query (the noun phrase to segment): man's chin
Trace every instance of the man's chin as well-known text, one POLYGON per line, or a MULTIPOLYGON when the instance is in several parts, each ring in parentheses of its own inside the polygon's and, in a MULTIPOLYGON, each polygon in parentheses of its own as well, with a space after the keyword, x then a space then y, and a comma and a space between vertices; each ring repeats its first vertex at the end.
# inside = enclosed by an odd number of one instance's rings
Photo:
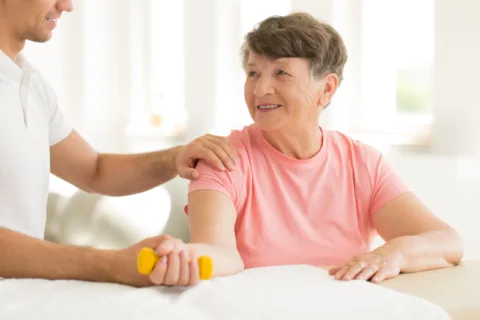
POLYGON ((30 41, 38 43, 44 43, 49 41, 52 37, 52 32, 46 32, 42 34, 37 34, 26 38, 30 41))

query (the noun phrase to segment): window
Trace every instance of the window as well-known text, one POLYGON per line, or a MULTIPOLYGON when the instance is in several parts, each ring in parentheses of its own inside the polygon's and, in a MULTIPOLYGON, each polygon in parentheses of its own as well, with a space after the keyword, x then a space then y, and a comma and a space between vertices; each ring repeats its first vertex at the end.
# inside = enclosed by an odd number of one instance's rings
POLYGON ((160 127, 168 135, 178 135, 185 132, 186 115, 184 93, 184 0, 171 1, 165 0, 151 0, 150 21, 150 29, 151 35, 149 39, 151 44, 149 53, 150 67, 150 84, 151 88, 149 106, 150 106, 151 122, 153 126, 160 127))
POLYGON ((141 4, 132 4, 131 9, 132 28, 130 31, 131 51, 130 55, 132 80, 131 81, 132 92, 131 113, 129 130, 130 134, 144 136, 176 136, 181 135, 185 132, 186 116, 184 93, 184 1, 147 0, 141 4))
MULTIPOLYGON (((410 0, 385 1, 381 0, 362 0, 360 24, 357 32, 361 40, 360 53, 361 58, 360 77, 361 96, 360 107, 362 111, 359 127, 362 133, 375 134, 386 134, 408 137, 421 135, 425 137, 425 130, 432 124, 433 84, 434 43, 434 0, 424 0, 420 1, 410 0)), ((426 141, 416 140, 419 144, 426 141)))

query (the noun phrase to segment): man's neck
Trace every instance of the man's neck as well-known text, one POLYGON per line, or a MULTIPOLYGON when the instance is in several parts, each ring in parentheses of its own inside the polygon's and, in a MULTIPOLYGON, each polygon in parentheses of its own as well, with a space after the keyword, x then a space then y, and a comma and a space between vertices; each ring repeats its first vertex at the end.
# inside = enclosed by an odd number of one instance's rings
MULTIPOLYGON (((7 25, 0 23, 0 50, 9 57, 12 61, 16 61, 17 56, 23 49, 25 45, 25 39, 19 39, 15 37, 13 33, 7 25)), ((3 19, 0 15, 0 22, 3 19)))

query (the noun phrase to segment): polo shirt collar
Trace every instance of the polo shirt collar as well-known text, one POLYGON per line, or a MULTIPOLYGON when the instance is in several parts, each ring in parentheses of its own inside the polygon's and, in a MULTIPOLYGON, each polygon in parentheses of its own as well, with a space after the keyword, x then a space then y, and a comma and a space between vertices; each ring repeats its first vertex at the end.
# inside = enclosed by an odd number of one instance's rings
POLYGON ((0 49, 0 77, 6 78, 16 82, 20 82, 25 72, 29 72, 29 73, 34 71, 33 67, 26 61, 25 57, 20 53, 17 57, 18 65, 12 60, 0 49))

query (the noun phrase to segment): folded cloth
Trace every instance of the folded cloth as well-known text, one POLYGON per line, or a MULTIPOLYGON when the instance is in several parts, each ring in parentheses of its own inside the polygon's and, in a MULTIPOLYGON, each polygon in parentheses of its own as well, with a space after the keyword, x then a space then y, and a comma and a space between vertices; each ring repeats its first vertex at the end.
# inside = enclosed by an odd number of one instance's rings
POLYGON ((295 265, 250 269, 236 275, 204 281, 193 287, 153 287, 140 289, 121 285, 60 280, 54 281, 32 279, 0 281, 0 319, 47 319, 52 320, 74 319, 103 320, 107 319, 124 320, 139 319, 143 320, 176 319, 300 319, 304 320, 315 319, 376 319, 445 320, 450 318, 442 308, 426 300, 363 281, 335 281, 326 271, 306 265, 295 265))

